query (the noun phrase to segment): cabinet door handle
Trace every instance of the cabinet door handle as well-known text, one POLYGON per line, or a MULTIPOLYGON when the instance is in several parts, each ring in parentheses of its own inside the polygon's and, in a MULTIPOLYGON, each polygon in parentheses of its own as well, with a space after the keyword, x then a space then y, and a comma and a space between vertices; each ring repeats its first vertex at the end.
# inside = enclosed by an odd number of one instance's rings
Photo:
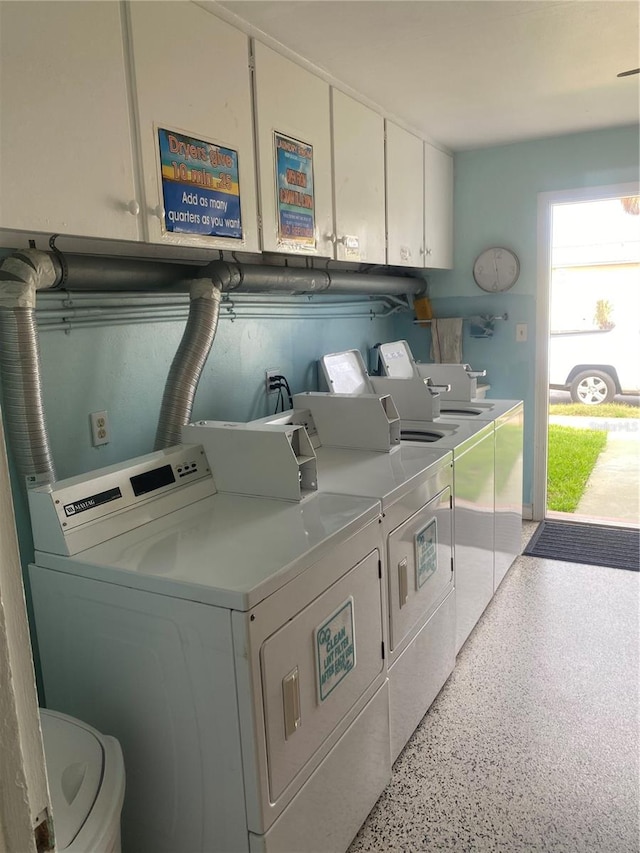
POLYGON ((127 204, 127 209, 130 214, 134 216, 138 216, 140 212, 140 206, 137 200, 132 200, 127 204))
POLYGON ((299 672, 297 666, 291 672, 284 677, 282 682, 283 690, 283 698, 285 737, 288 740, 297 730, 301 724, 299 680, 299 672))
POLYGON ((404 558, 398 565, 398 575, 399 597, 399 605, 401 609, 406 604, 408 597, 408 591, 407 558, 404 558))

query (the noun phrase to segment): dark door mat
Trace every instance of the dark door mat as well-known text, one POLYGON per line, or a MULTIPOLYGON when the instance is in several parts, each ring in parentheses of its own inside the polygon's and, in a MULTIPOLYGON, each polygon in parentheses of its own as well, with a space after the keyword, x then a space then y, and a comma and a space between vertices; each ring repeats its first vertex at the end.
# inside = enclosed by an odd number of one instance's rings
POLYGON ((525 555, 570 562, 639 571, 640 567, 640 530, 631 528, 623 528, 601 525, 570 522, 544 521, 539 526, 523 552, 525 555))

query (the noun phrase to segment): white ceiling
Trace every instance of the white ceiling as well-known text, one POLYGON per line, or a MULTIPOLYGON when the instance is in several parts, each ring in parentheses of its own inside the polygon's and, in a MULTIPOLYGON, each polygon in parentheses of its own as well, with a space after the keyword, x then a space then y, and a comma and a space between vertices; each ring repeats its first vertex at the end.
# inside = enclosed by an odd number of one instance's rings
POLYGON ((639 75, 618 79, 615 74, 639 66, 639 2, 633 0, 421 0, 227 0, 219 4, 251 25, 248 31, 262 31, 427 137, 456 151, 572 132, 637 123, 639 115, 639 75))

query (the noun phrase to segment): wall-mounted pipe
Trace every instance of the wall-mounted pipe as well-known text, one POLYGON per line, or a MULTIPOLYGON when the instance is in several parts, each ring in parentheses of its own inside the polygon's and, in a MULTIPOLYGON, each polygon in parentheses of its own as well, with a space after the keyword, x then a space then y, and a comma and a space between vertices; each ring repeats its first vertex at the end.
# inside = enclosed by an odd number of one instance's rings
POLYGON ((193 282, 190 294, 191 300, 188 319, 183 337, 172 363, 166 384, 161 407, 155 442, 155 450, 181 443, 181 428, 190 421, 194 399, 200 377, 214 339, 218 324, 221 296, 220 290, 212 283, 205 281, 193 282))
POLYGON ((33 250, 25 250, 8 257, 0 265, 0 374, 2 378, 2 393, 7 427, 19 472, 30 485, 44 484, 56 480, 42 400, 38 342, 35 316, 36 290, 53 286, 57 278, 57 272, 49 254, 33 250))
MULTIPOLYGON (((198 381, 217 328, 222 292, 248 293, 315 294, 355 294, 380 296, 417 295, 427 287, 422 279, 398 276, 372 275, 325 269, 215 262, 205 265, 81 255, 64 255, 56 251, 22 250, 3 260, 0 266, 0 367, 7 425, 19 469, 30 484, 55 480, 55 472, 44 415, 40 383, 39 353, 35 317, 36 291, 44 287, 70 291, 152 291, 156 293, 183 292, 199 281, 200 294, 192 299, 185 335, 172 365, 165 389, 155 446, 162 447, 180 441, 180 427, 189 420, 198 381)), ((143 310, 137 315, 142 322, 148 320, 143 310)), ((94 322, 86 313, 83 318, 88 326, 94 322)))
POLYGON ((176 291, 188 292, 192 279, 203 278, 210 280, 223 292, 311 294, 316 293, 382 295, 418 294, 427 287, 424 279, 408 276, 371 275, 364 273, 302 267, 233 263, 215 261, 205 265, 192 265, 162 261, 51 253, 50 257, 57 271, 56 287, 78 292, 97 290, 115 292, 131 290, 176 291))

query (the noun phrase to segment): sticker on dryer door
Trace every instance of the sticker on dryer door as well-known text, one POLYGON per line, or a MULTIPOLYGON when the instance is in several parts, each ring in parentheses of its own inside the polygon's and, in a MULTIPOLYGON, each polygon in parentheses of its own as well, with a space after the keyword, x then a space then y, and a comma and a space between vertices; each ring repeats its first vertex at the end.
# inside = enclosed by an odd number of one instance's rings
POLYGON ((356 666, 356 659, 353 606, 353 599, 351 595, 323 624, 314 630, 314 642, 316 654, 317 672, 317 684, 319 701, 324 701, 338 685, 356 666))
POLYGON ((434 517, 428 525, 415 535, 416 582, 418 589, 422 587, 427 580, 437 571, 437 519, 434 517))

